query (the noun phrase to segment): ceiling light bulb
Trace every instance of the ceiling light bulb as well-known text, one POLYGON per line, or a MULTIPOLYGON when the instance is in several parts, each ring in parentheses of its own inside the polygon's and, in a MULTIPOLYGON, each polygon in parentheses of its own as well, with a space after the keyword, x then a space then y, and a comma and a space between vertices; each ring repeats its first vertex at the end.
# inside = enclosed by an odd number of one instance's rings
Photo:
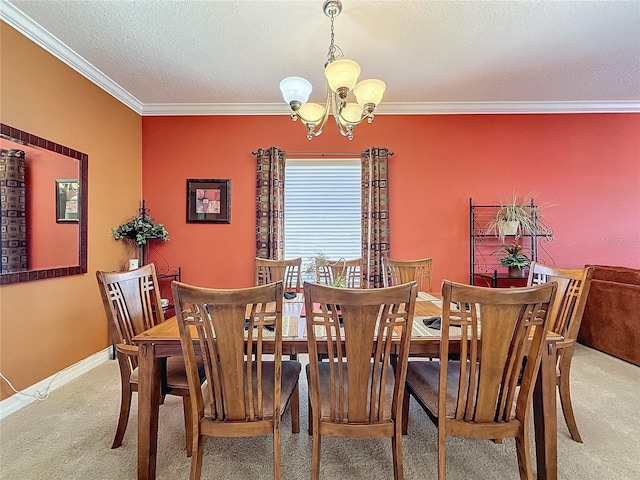
POLYGON ((367 104, 380 105, 384 93, 386 89, 386 85, 383 81, 376 79, 367 79, 361 81, 354 87, 353 91, 358 103, 363 106, 367 104))
POLYGON ((307 102, 312 90, 312 86, 310 82, 300 77, 287 77, 280 82, 280 89, 286 102, 291 105, 292 102, 298 102, 303 105, 307 102))
POLYGON ((323 107, 316 103, 306 103, 301 106, 298 112, 298 116, 306 123, 319 123, 324 115, 325 111, 323 107))
POLYGON ((326 66, 325 71, 326 78, 332 91, 337 92, 341 89, 347 89, 347 93, 353 89, 356 83, 361 70, 359 65, 354 61, 346 59, 340 59, 332 62, 326 66))

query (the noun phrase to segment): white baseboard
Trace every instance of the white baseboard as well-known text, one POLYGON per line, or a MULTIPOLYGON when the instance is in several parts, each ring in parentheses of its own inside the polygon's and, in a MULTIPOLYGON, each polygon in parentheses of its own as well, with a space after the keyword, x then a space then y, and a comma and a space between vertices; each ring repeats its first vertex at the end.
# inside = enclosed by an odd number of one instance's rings
POLYGON ((4 418, 9 415, 34 402, 37 401, 36 395, 40 391, 47 389, 49 393, 64 385, 74 379, 100 365, 108 361, 111 357, 112 348, 108 347, 92 355, 23 390, 0 402, 0 419, 4 418))

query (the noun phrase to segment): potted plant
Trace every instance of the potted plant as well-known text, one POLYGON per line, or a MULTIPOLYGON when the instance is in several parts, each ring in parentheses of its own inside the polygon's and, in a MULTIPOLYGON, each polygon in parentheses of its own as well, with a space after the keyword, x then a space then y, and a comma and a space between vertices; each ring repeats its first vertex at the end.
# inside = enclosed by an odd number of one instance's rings
MULTIPOLYGON (((150 240, 155 239, 165 242, 169 239, 169 235, 163 224, 154 224, 154 218, 145 213, 149 210, 144 205, 144 199, 143 204, 139 214, 131 218, 128 222, 121 224, 117 227, 110 230, 115 240, 122 240, 134 246, 134 250, 137 248, 140 265, 144 265, 148 258, 148 249, 147 245, 150 240)), ((133 250, 129 255, 129 259, 133 253, 133 250)))
POLYGON ((548 235, 552 232, 541 220, 544 208, 541 206, 535 206, 533 195, 529 194, 524 197, 519 199, 515 191, 510 200, 502 203, 496 212, 495 218, 491 221, 487 227, 488 232, 493 231, 500 239, 503 243, 507 235, 520 235, 525 234, 548 235))
POLYGON ((169 239, 169 235, 163 224, 153 224, 154 218, 143 212, 143 213, 131 218, 128 222, 121 224, 116 228, 111 228, 111 232, 115 240, 123 240, 129 243, 134 244, 139 247, 144 247, 149 239, 158 239, 165 242, 169 239))
POLYGON ((328 285, 336 287, 346 287, 346 261, 343 257, 334 262, 330 262, 324 252, 320 251, 313 257, 312 257, 310 262, 305 265, 304 273, 308 274, 313 277, 317 283, 324 283, 320 280, 323 278, 328 285), (339 267, 341 265, 342 267, 340 271, 336 276, 335 274, 337 270, 335 267, 339 267))
POLYGON ((500 258, 501 265, 508 268, 508 273, 509 277, 518 278, 522 278, 524 275, 524 268, 530 265, 531 261, 525 254, 521 253, 522 247, 517 238, 509 245, 502 245, 500 249, 496 253, 506 252, 506 255, 500 258))

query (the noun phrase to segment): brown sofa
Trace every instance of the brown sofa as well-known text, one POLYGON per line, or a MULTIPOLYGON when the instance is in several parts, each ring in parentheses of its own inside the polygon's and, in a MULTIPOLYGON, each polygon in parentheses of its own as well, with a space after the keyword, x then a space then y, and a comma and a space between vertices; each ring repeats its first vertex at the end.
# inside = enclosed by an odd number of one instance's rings
POLYGON ((595 269, 578 336, 578 342, 602 351, 640 366, 640 269, 635 269, 624 267, 594 265, 595 269))

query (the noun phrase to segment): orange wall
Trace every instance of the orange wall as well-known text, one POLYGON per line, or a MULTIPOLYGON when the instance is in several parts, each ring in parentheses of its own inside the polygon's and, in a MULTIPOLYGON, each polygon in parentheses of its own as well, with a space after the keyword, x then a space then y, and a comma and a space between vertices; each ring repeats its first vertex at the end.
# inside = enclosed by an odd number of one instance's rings
MULTIPOLYGON (((112 239, 109 230, 138 209, 141 192, 141 125, 140 116, 4 23, 0 21, 0 118, 3 123, 86 153, 89 159, 88 274, 4 286, 0 287, 0 370, 20 391, 109 346, 110 341, 94 272, 98 269, 112 270, 118 268, 126 257, 126 247, 112 239)), ((0 399, 13 394, 5 382, 0 381, 0 399)), ((53 186, 49 192, 52 204, 55 200, 53 186)))
POLYGON ((144 117, 142 121, 143 141, 143 192, 152 216, 167 226, 171 239, 156 249, 171 262, 183 266, 183 281, 213 287, 240 287, 253 283, 253 259, 255 255, 255 159, 251 151, 276 145, 286 151, 360 151, 370 146, 385 146, 396 153, 390 160, 391 256, 398 258, 434 257, 434 286, 444 278, 468 283, 469 243, 469 196, 477 203, 492 204, 517 192, 536 191, 539 202, 552 202, 556 205, 548 210, 547 222, 555 232, 555 240, 545 247, 559 266, 576 267, 589 263, 619 265, 640 268, 640 114, 567 114, 559 115, 504 115, 378 116, 374 124, 357 126, 353 142, 339 136, 332 124, 322 136, 308 142, 301 124, 283 116, 262 116, 144 117), (231 224, 185 224, 186 178, 231 178, 231 224))

